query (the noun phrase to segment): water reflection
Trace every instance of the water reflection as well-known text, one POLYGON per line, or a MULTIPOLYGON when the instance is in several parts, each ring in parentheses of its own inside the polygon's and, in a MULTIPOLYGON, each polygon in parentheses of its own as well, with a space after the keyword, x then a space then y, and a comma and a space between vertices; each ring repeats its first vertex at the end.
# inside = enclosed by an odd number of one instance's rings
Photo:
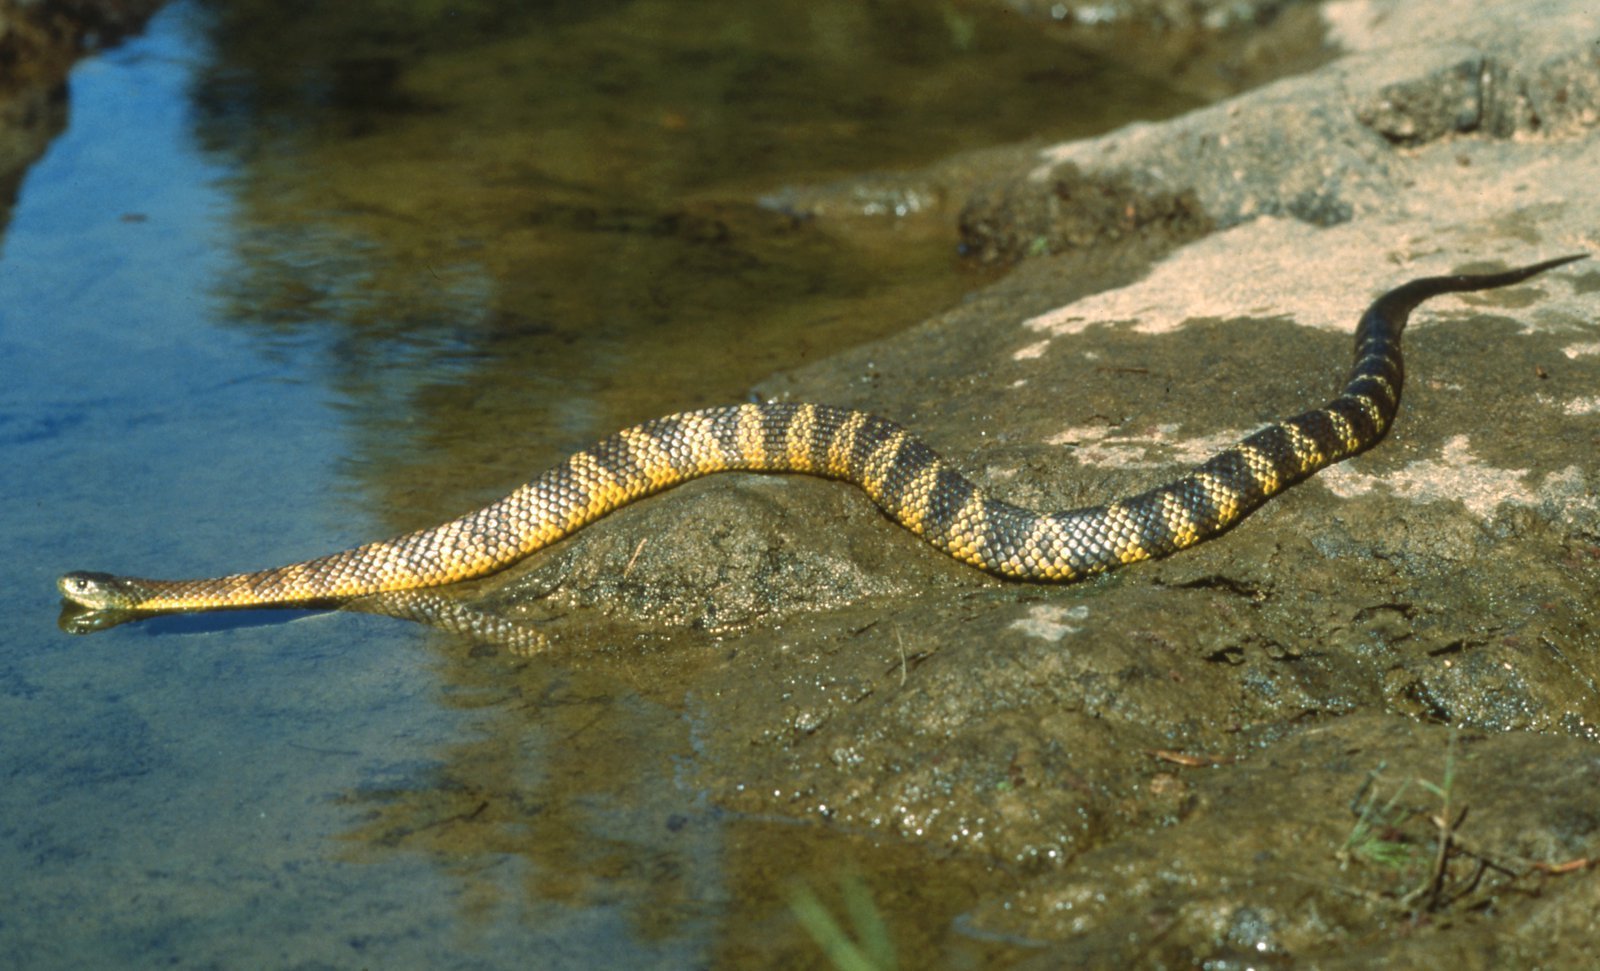
POLYGON ((1068 124, 1095 131, 1121 118, 1169 113, 1188 104, 1154 82, 1080 53, 1027 22, 985 8, 922 4, 671 2, 624 4, 385 4, 382 30, 374 29, 369 4, 339 5, 284 24, 279 4, 233 3, 210 6, 214 58, 194 85, 201 141, 237 167, 241 267, 223 285, 231 316, 275 342, 339 329, 325 377, 349 413, 349 474, 394 529, 409 529, 460 511, 617 428, 666 412, 736 400, 759 377, 903 327, 950 303, 973 281, 958 272, 948 221, 910 222, 868 230, 811 223, 753 204, 778 185, 930 161, 954 150, 1039 133, 1063 134, 1062 98, 1073 100, 1068 124))
MULTIPOLYGON (((8 545, 37 554, 3 566, 28 623, 50 614, 49 580, 68 566, 199 576, 297 559, 441 520, 500 494, 576 448, 643 417, 735 399, 758 377, 908 325, 956 298, 967 284, 939 217, 850 225, 800 219, 751 201, 779 185, 927 161, 957 149, 1060 128, 1063 100, 1084 128, 1184 107, 1147 83, 1093 63, 1019 21, 950 3, 371 3, 340 4, 218 3, 172 5, 147 40, 79 70, 74 125, 24 187, 0 272, 8 499, 31 515, 7 526, 8 545)), ((64 648, 35 623, 0 653, 7 786, 0 868, 28 875, 14 923, 38 930, 0 957, 48 955, 59 964, 456 964, 462 960, 675 965, 813 955, 782 903, 787 878, 863 868, 899 930, 942 946, 977 877, 913 848, 781 821, 725 818, 683 781, 698 757, 693 693, 723 675, 721 655, 693 632, 646 642, 600 634, 530 658, 445 636, 420 643, 399 625, 350 616, 235 616, 127 625, 64 648), (71 942, 51 939, 65 901, 88 931, 71 942)))
POLYGON ((410 621, 460 639, 493 653, 500 648, 525 657, 549 648, 549 639, 534 623, 481 607, 465 597, 435 590, 413 590, 361 596, 343 602, 309 603, 278 608, 232 609, 198 613, 124 610, 115 608, 90 608, 64 601, 57 624, 64 633, 84 636, 135 622, 162 631, 195 633, 224 631, 263 624, 285 622, 317 611, 340 610, 410 621))

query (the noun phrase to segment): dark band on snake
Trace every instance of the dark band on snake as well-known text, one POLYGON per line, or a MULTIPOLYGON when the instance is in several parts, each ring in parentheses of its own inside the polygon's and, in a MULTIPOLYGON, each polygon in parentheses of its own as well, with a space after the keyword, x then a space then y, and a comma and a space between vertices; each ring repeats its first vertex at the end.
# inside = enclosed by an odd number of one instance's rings
POLYGON ((1396 415, 1403 383, 1401 336, 1411 310, 1433 295, 1504 287, 1580 258, 1579 254, 1493 274, 1440 276, 1414 280, 1383 295, 1366 311, 1356 328, 1354 362, 1342 394, 1326 404, 1263 428, 1169 483, 1104 505, 1050 513, 1033 512, 990 496, 895 422, 860 410, 789 402, 735 405, 675 414, 626 429, 577 454, 500 500, 442 525, 303 562, 266 570, 198 580, 151 580, 84 572, 68 573, 58 583, 64 597, 87 608, 132 611, 195 610, 318 602, 441 585, 495 573, 629 503, 692 478, 732 470, 799 473, 844 480, 860 487, 891 519, 962 562, 1004 577, 1064 583, 1193 546, 1229 528, 1289 486, 1380 441, 1396 415))

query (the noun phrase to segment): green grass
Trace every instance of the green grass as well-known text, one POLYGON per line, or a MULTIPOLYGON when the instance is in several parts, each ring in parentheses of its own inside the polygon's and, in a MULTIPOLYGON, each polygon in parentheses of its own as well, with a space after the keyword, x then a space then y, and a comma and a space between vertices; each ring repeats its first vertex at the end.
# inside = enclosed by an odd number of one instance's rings
POLYGON ((846 874, 838 879, 838 887, 853 934, 847 931, 810 887, 802 884, 794 887, 789 894, 790 909, 800 924, 823 951, 834 968, 844 971, 893 971, 897 966, 895 948, 887 927, 867 885, 857 874, 846 874))
POLYGON ((1336 855, 1346 867, 1351 859, 1388 869, 1403 870, 1415 862, 1419 848, 1403 836, 1402 826, 1413 813, 1399 803, 1411 785, 1411 779, 1401 784, 1382 806, 1378 805, 1379 794, 1374 783, 1386 766, 1381 764, 1369 775, 1358 801, 1357 819, 1336 855))

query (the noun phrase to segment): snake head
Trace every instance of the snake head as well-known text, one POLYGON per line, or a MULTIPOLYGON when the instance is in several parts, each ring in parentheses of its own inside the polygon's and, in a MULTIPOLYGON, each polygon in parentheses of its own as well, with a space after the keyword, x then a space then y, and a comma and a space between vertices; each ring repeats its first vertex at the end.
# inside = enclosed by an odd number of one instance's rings
POLYGON ((133 610, 139 601, 139 595, 132 585, 124 579, 106 573, 82 571, 74 571, 61 576, 58 581, 58 589, 65 598, 73 603, 92 609, 133 610))

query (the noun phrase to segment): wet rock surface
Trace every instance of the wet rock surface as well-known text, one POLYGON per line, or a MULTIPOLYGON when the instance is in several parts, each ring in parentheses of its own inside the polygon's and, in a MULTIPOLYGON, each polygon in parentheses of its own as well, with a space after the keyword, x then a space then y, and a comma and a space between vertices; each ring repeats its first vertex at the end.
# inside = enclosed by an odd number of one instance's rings
POLYGON ((1001 0, 1008 6, 1023 13, 1086 26, 1102 26, 1126 23, 1137 24, 1146 29, 1201 29, 1214 31, 1263 22, 1296 5, 1300 0, 1053 0, 1001 0))
MULTIPOLYGON (((690 685, 662 682, 662 696, 693 694, 701 784, 725 807, 892 837, 990 866, 994 885, 958 931, 1002 937, 1036 965, 1374 963, 1591 965, 1600 820, 1592 809, 1600 706, 1600 265, 1589 261, 1504 290, 1433 299, 1414 314, 1407 340, 1409 382, 1396 426, 1378 447, 1287 492, 1230 533, 1176 557, 1066 588, 1002 582, 951 562, 885 520, 849 485, 751 476, 718 476, 624 511, 520 568, 485 596, 544 622, 559 651, 564 624, 614 630, 618 641, 703 651, 690 685)), ((911 332, 765 382, 760 394, 864 407, 901 420, 982 485, 1013 501, 1050 509, 1092 504, 1156 485, 1263 424, 1320 404, 1342 387, 1355 320, 1376 295, 1416 276, 1481 271, 1599 248, 1593 186, 1600 184, 1600 22, 1583 2, 1472 3, 1330 3, 1323 11, 1347 56, 1319 70, 1172 121, 1042 150, 967 201, 963 223, 973 252, 1020 263, 1006 278, 911 332), (1117 202, 1060 214, 1086 192, 1117 202)))

